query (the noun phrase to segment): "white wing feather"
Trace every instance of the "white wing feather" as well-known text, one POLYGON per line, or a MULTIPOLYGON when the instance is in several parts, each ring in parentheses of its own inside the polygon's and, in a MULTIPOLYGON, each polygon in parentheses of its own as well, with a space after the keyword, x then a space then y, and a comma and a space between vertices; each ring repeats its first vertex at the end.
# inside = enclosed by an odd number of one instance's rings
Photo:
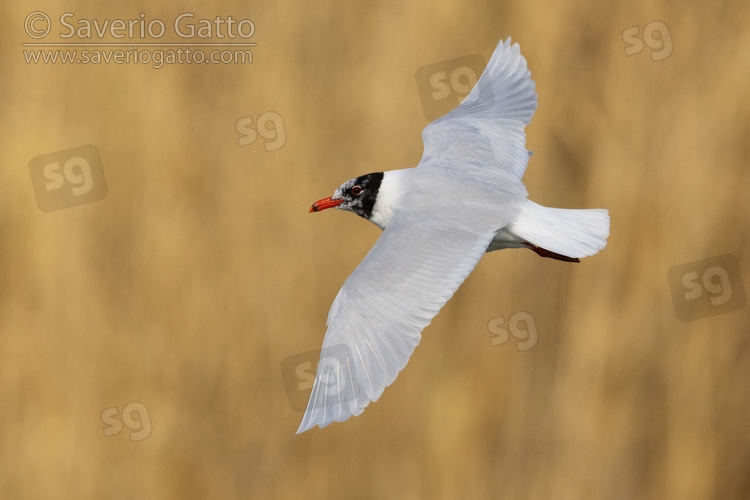
POLYGON ((511 39, 498 44, 485 70, 472 90, 458 107, 426 127, 423 132, 424 152, 420 165, 445 165, 459 169, 465 175, 472 175, 485 182, 490 182, 496 187, 510 181, 521 181, 528 161, 529 153, 526 149, 524 127, 530 123, 537 106, 537 97, 534 83, 518 44, 511 45, 511 39))
POLYGON ((404 367, 421 337, 420 333, 470 273, 485 251, 493 235, 491 231, 484 233, 434 226, 415 226, 410 218, 397 214, 365 258, 346 281, 335 300, 331 312, 316 378, 308 405, 298 433, 317 425, 322 428, 334 421, 343 421, 353 415, 359 415, 370 401, 376 401, 404 367))

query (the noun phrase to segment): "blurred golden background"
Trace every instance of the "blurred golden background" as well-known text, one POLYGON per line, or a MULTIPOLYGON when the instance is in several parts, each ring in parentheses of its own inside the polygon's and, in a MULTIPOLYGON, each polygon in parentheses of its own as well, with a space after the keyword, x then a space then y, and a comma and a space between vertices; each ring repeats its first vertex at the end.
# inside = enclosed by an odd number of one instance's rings
POLYGON ((7 2, 1 6, 2 194, 0 204, 0 498, 297 498, 730 499, 750 497, 750 349, 747 307, 689 321, 678 320, 667 272, 676 266, 726 254, 734 254, 741 270, 729 276, 738 295, 738 279, 750 280, 750 145, 750 3, 555 0, 543 3, 514 0, 500 4, 455 1, 363 4, 217 1, 173 4, 40 1, 32 7, 7 2), (283 359, 320 348, 328 309, 341 285, 380 235, 374 226, 343 212, 307 214, 311 202, 331 194, 341 182, 367 172, 415 166, 422 154, 421 130, 427 125, 414 76, 422 66, 478 53, 488 60, 497 42, 509 36, 520 45, 537 86, 539 107, 527 133, 532 158, 524 181, 538 204, 572 208, 609 208, 612 222, 608 248, 576 265, 540 258, 530 251, 508 250, 488 255, 427 329, 406 370, 360 417, 294 436, 302 414, 291 409, 281 367, 283 359), (82 19, 163 20, 168 32, 160 41, 187 43, 170 32, 173 19, 187 11, 198 19, 252 19, 253 64, 100 64, 27 63, 32 39, 23 24, 34 9, 46 13, 54 26, 44 42, 144 42, 136 40, 60 38, 59 15, 71 11, 73 24, 82 19), (32 158, 88 144, 98 147, 108 187, 103 200, 44 213, 38 207, 29 167, 32 158), (516 339, 494 346, 488 323, 526 311, 534 318, 539 344, 521 352, 516 339), (238 127, 252 135, 250 117, 261 135, 244 146, 238 127))

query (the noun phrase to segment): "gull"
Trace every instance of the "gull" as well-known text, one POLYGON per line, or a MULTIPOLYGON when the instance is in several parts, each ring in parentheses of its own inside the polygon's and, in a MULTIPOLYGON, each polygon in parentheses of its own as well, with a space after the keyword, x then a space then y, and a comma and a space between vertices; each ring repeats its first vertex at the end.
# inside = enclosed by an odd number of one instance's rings
POLYGON ((529 124, 538 104, 534 84, 518 44, 501 40, 476 85, 457 108, 428 125, 423 132, 424 153, 417 167, 361 175, 344 183, 329 197, 312 204, 311 213, 334 208, 352 212, 377 225, 383 232, 364 259, 343 284, 330 309, 321 354, 309 401, 297 434, 316 426, 323 427, 361 414, 369 403, 377 400, 405 366, 420 340, 422 331, 467 278, 485 253, 506 248, 527 248, 545 257, 574 263, 603 249, 609 234, 609 217, 607 209, 565 209, 544 207, 529 200, 522 178, 532 152, 526 151, 525 126, 529 124))

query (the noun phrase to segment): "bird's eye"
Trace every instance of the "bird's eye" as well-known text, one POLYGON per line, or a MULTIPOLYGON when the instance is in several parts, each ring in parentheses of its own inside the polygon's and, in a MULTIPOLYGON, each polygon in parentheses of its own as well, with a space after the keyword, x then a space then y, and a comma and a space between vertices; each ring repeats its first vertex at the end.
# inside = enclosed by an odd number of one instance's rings
POLYGON ((362 189, 360 186, 355 186, 350 190, 351 194, 357 196, 361 194, 363 190, 362 189))

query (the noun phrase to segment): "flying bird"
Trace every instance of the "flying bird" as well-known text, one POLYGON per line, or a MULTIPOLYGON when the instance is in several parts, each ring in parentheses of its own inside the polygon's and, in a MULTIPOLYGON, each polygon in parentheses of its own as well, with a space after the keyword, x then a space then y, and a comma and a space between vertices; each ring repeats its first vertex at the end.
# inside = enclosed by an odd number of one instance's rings
POLYGON ((525 126, 529 124, 537 106, 536 88, 518 44, 500 40, 485 70, 467 97, 452 111, 428 125, 423 132, 424 153, 417 167, 365 174, 344 183, 330 196, 312 204, 311 213, 331 208, 353 212, 384 230, 378 240, 341 288, 330 310, 320 360, 309 401, 297 433, 359 415, 371 401, 376 401, 406 365, 425 328, 473 270, 484 253, 507 248, 528 248, 543 257, 573 262, 604 249, 609 232, 609 217, 607 209, 564 209, 543 207, 529 200, 522 178, 532 152, 526 151, 525 126))

